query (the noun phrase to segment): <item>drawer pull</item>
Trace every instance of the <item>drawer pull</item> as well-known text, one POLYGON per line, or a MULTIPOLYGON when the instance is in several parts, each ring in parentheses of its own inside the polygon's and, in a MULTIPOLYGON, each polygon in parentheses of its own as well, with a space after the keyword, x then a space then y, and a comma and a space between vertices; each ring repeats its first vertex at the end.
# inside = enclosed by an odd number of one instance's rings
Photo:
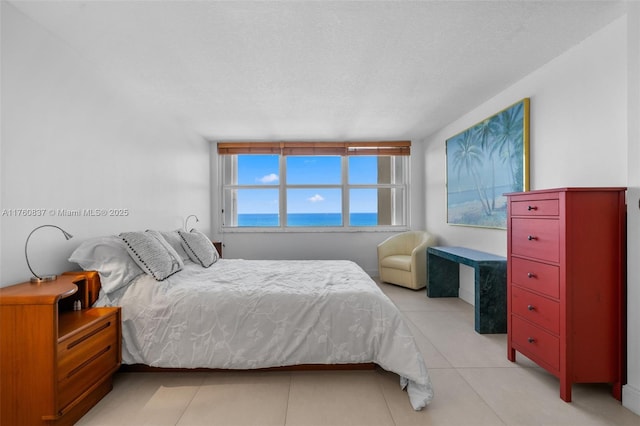
POLYGON ((533 206, 529 205, 527 208, 528 211, 532 211, 532 210, 534 211, 538 209, 538 207, 537 206, 533 206))
POLYGON ((527 239, 530 241, 539 239, 536 236, 528 235, 527 239))
POLYGON ((528 305, 527 308, 529 311, 534 311, 535 309, 536 308, 532 305, 528 305))
POLYGON ((530 337, 527 339, 528 343, 532 343, 531 344, 536 342, 536 340, 532 337, 530 337))
POLYGON ((111 349, 111 345, 109 345, 91 357, 86 360, 68 373, 66 377, 70 378, 76 374, 88 365, 90 364, 104 354, 110 351, 111 349))
POLYGON ((70 349, 76 346, 86 340, 97 334, 103 330, 110 327, 111 326, 111 322, 109 321, 104 324, 98 328, 87 334, 74 341, 71 342, 67 345, 67 349, 70 349))
POLYGON ((534 273, 528 272, 527 275, 527 277, 531 279, 532 278, 536 278, 536 275, 534 273))

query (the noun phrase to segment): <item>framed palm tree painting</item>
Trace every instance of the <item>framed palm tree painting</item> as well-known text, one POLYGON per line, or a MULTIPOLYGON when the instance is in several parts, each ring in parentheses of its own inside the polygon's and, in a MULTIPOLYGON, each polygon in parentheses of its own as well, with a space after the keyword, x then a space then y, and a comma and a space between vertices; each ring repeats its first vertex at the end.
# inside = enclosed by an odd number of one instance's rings
POLYGON ((506 229, 506 197, 502 194, 529 190, 529 98, 525 98, 477 124, 446 140, 447 184, 447 220, 448 224, 506 229))

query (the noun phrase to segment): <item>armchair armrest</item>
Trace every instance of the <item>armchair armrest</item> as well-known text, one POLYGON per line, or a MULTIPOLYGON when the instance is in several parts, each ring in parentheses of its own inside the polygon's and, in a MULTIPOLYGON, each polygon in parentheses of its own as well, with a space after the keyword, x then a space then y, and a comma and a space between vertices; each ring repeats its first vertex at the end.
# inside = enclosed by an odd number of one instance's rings
POLYGON ((436 237, 425 231, 407 231, 402 233, 391 236, 382 242, 377 246, 378 258, 378 269, 380 274, 381 280, 387 282, 415 289, 423 288, 426 284, 427 273, 426 262, 427 262, 426 255, 427 247, 435 245, 436 237), (383 260, 390 256, 394 256, 393 260, 387 261, 383 260), (383 261, 386 266, 382 267, 383 261))

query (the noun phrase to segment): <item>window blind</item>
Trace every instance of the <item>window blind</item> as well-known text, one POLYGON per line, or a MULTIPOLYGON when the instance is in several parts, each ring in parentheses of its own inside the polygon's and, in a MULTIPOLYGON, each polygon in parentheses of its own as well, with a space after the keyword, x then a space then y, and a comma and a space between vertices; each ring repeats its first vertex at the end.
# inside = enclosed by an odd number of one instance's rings
POLYGON ((259 154, 302 155, 308 156, 315 155, 334 155, 347 156, 358 155, 393 156, 410 155, 411 141, 367 141, 363 142, 218 142, 217 147, 218 155, 259 154))

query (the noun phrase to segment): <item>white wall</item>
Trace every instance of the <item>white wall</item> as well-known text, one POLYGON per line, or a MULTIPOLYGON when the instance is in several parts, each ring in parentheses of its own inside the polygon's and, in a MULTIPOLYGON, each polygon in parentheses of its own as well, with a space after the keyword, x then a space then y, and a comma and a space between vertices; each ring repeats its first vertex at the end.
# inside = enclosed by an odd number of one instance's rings
POLYGON ((51 228, 42 229, 31 238, 29 250, 32 267, 39 273, 58 273, 76 266, 65 261, 73 249, 85 238, 131 230, 180 228, 187 214, 197 214, 203 225, 202 230, 208 232, 210 200, 208 144, 198 136, 186 130, 182 124, 156 114, 154 110, 131 98, 114 84, 98 65, 85 60, 7 3, 2 2, 2 24, 1 199, 0 235, 1 239, 0 286, 28 280, 31 275, 24 259, 24 241, 32 229, 42 224, 55 224, 75 235, 74 239, 66 241, 60 232, 51 228), (125 217, 60 217, 57 209, 121 209, 129 209, 125 217), (42 217, 16 216, 15 209, 45 209, 42 217))
POLYGON ((626 92, 626 23, 622 18, 590 38, 428 138, 425 142, 426 186, 426 227, 440 236, 447 245, 463 245, 501 255, 506 254, 506 230, 500 230, 452 226, 446 224, 445 161, 445 140, 526 96, 531 98, 530 163, 530 175, 531 189, 573 186, 627 186, 626 92))
MULTIPOLYGON (((211 211, 217 213, 211 215, 211 228, 214 232, 214 238, 224 242, 224 258, 265 259, 345 259, 354 261, 372 276, 378 276, 377 259, 377 245, 385 239, 401 230, 390 232, 299 232, 295 231, 287 232, 222 232, 220 215, 221 207, 218 202, 218 197, 212 197, 211 211)), ((424 144, 412 142, 410 163, 411 181, 415 183, 410 185, 410 229, 424 229, 424 203, 425 195, 421 185, 425 178, 424 169, 424 144)), ((215 144, 211 145, 211 188, 218 188, 218 164, 215 144)))
MULTIPOLYGON (((628 66, 629 58, 638 56, 638 41, 635 41, 635 53, 628 50, 627 16, 611 24, 568 51, 425 140, 426 188, 426 227, 439 235, 443 244, 464 246, 506 256, 506 231, 446 225, 445 164, 445 140, 524 97, 531 97, 530 162, 531 189, 577 186, 636 186, 635 192, 628 191, 629 211, 637 209, 639 184, 638 171, 638 98, 633 112, 629 107, 629 94, 628 72, 635 71, 629 78, 638 97, 637 67, 633 70, 628 66), (629 136, 629 127, 633 127, 636 135, 633 141, 629 136)), ((633 385, 636 399, 640 381, 640 357, 638 353, 638 308, 640 297, 637 287, 640 277, 637 265, 629 268, 628 280, 629 331, 635 330, 635 336, 629 335, 629 383, 633 385)), ((637 210, 633 211, 634 220, 629 222, 629 240, 634 239, 628 254, 638 253, 637 210)), ((473 277, 470 273, 461 276, 461 293, 473 300, 473 277)), ((629 398, 628 406, 638 412, 640 407, 629 398)))

